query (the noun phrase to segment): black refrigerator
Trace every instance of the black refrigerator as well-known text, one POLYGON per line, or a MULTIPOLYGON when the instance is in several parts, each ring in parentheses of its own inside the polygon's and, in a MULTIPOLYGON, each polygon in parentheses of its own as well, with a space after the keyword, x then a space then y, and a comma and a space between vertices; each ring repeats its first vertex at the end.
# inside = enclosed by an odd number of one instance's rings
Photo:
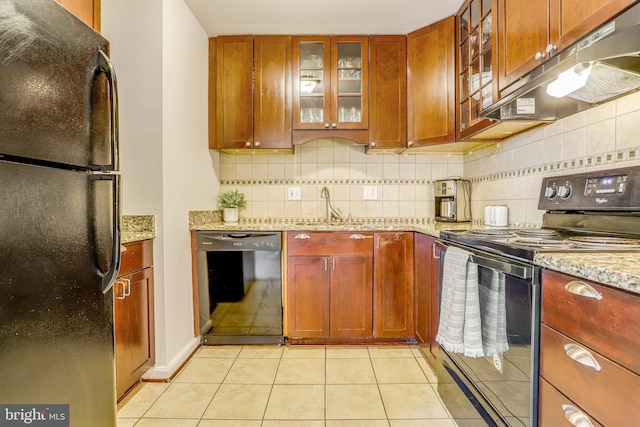
POLYGON ((114 70, 108 57, 109 43, 53 0, 0 0, 0 425, 116 426, 116 407, 112 285, 120 265, 119 184, 117 153, 117 90, 114 70))

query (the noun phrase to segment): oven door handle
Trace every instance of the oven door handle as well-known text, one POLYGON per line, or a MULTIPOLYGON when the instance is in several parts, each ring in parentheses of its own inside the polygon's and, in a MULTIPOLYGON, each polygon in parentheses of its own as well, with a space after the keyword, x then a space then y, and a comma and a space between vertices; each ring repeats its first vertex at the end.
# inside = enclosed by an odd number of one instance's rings
MULTIPOLYGON (((533 268, 530 266, 522 265, 495 258, 490 258, 486 256, 475 253, 465 248, 463 248, 471 253, 470 262, 490 269, 499 271, 512 276, 527 280, 533 278, 533 268)), ((445 253, 449 246, 440 241, 436 241, 436 246, 445 253)))

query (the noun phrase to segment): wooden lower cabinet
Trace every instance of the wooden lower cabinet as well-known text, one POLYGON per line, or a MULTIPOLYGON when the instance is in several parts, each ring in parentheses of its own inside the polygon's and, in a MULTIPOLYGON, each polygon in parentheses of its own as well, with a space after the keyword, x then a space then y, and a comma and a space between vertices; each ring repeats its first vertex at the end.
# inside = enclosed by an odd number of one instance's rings
POLYGON ((114 284, 114 319, 116 366, 116 387, 118 400, 122 398, 130 388, 139 382, 142 376, 155 362, 153 283, 152 239, 123 245, 122 262, 119 276, 114 284))
POLYGON ((287 243, 288 256, 287 261, 287 333, 290 340, 305 339, 323 339, 348 341, 352 339, 371 338, 373 330, 372 314, 373 300, 373 249, 371 233, 313 232, 288 232, 287 243))
POLYGON ((539 385, 539 396, 540 408, 538 425, 541 427, 570 427, 576 425, 580 425, 598 427, 603 427, 598 423, 587 415, 581 408, 565 396, 543 378, 541 378, 539 385), (572 424, 566 417, 572 418, 576 420, 576 424, 572 424), (589 425, 584 421, 588 419, 589 425))
POLYGON ((414 319, 413 315, 414 295, 414 281, 413 232, 375 232, 374 237, 374 336, 384 338, 408 338, 414 336, 414 319))
POLYGON ((540 426, 557 425, 571 425, 566 418, 589 419, 593 425, 618 426, 635 426, 640 418, 640 408, 631 397, 640 390, 640 365, 637 359, 640 343, 637 333, 640 320, 640 307, 638 296, 583 279, 555 272, 544 270, 542 276, 542 293, 540 363, 541 388, 540 409, 540 426))
POLYGON ((414 254, 414 303, 415 337, 418 344, 424 349, 426 353, 430 353, 433 358, 437 358, 438 344, 434 339, 437 333, 439 317, 439 258, 436 257, 435 238, 421 233, 415 233, 414 254))
POLYGON ((59 3, 88 25, 92 27, 95 31, 100 32, 101 8, 101 4, 100 0, 57 0, 59 3))
POLYGON ((330 258, 331 278, 329 311, 330 315, 330 336, 347 338, 354 337, 363 338, 372 336, 372 256, 339 256, 330 258))
POLYGON ((330 275, 327 267, 328 257, 293 256, 288 258, 287 272, 288 332, 290 338, 300 337, 311 338, 325 338, 329 336, 329 309, 330 275))

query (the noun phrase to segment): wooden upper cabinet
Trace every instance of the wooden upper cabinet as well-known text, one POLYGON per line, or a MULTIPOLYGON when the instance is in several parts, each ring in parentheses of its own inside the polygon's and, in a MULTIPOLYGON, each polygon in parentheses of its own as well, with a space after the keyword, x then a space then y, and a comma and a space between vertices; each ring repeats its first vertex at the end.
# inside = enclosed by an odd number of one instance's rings
POLYGON ((216 140, 217 148, 237 149, 252 148, 253 142, 253 36, 221 36, 217 38, 216 69, 217 78, 216 127, 216 140))
POLYGON ((360 143, 367 143, 368 135, 369 106, 368 65, 368 36, 299 36, 293 38, 293 111, 294 143, 301 143, 314 139, 325 137, 346 137, 360 143))
POLYGON ((499 89, 502 90, 540 64, 547 54, 546 49, 548 42, 548 23, 549 9, 548 0, 532 0, 525 2, 498 0, 498 13, 499 89))
POLYGON ((501 91, 549 58, 577 41, 588 33, 634 4, 635 0, 532 0, 524 2, 497 0, 498 11, 499 87, 501 91))
POLYGON ((100 32, 101 5, 100 0, 56 0, 62 5, 85 23, 93 28, 96 32, 100 32))
POLYGON ((210 132, 216 132, 215 148, 231 150, 250 149, 290 149, 292 128, 291 115, 292 110, 291 89, 291 36, 221 36, 216 39, 215 59, 210 52, 210 61, 215 60, 215 76, 210 72, 210 79, 215 78, 215 108, 215 126, 210 126, 210 132))
POLYGON ((369 142, 368 149, 405 149, 407 142, 407 133, 406 129, 407 117, 407 37, 402 35, 392 35, 388 36, 369 36, 369 43, 369 142))
POLYGON ((617 15, 638 1, 636 0, 550 0, 550 21, 549 25, 551 42, 557 47, 557 51, 560 51, 572 44, 599 26, 617 15))
POLYGON ((452 142, 455 138, 455 110, 456 100, 455 77, 456 73, 455 62, 455 17, 450 17, 429 26, 411 33, 407 36, 408 68, 408 94, 407 99, 408 147, 419 147, 434 143, 452 142))
POLYGON ((254 64, 255 72, 254 107, 254 148, 291 148, 292 134, 292 70, 291 66, 292 50, 292 38, 288 36, 256 36, 254 42, 254 64))
POLYGON ((457 48, 458 54, 457 60, 458 68, 458 109, 457 113, 459 138, 464 139, 493 124, 493 120, 481 118, 480 112, 491 105, 498 97, 497 86, 495 82, 498 68, 494 66, 496 53, 495 48, 495 33, 496 23, 494 19, 493 6, 496 0, 467 0, 461 8, 458 14, 457 48))

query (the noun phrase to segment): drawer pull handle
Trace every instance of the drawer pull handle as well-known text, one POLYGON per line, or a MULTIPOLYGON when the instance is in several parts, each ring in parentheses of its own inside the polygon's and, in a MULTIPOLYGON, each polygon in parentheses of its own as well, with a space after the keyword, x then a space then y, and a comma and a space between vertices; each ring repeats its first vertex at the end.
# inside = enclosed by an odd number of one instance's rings
POLYGON ((583 365, 594 368, 596 371, 600 371, 601 367, 598 362, 590 352, 584 348, 578 345, 570 343, 564 345, 566 355, 575 361, 583 365))
POLYGON ((595 289, 590 285, 584 282, 580 281, 571 281, 565 285, 565 289, 569 292, 573 294, 586 297, 591 298, 598 300, 602 300, 602 295, 595 289))
POLYGON ((300 240, 310 239, 310 236, 308 234, 302 233, 301 234, 297 234, 295 237, 295 239, 300 240))
POLYGON ((564 415, 568 422, 577 427, 593 427, 593 425, 589 419, 584 413, 573 406, 568 404, 563 404, 562 408, 564 412, 564 415))
POLYGON ((354 240, 361 240, 365 239, 365 236, 361 234, 354 234, 350 235, 349 239, 354 240))

